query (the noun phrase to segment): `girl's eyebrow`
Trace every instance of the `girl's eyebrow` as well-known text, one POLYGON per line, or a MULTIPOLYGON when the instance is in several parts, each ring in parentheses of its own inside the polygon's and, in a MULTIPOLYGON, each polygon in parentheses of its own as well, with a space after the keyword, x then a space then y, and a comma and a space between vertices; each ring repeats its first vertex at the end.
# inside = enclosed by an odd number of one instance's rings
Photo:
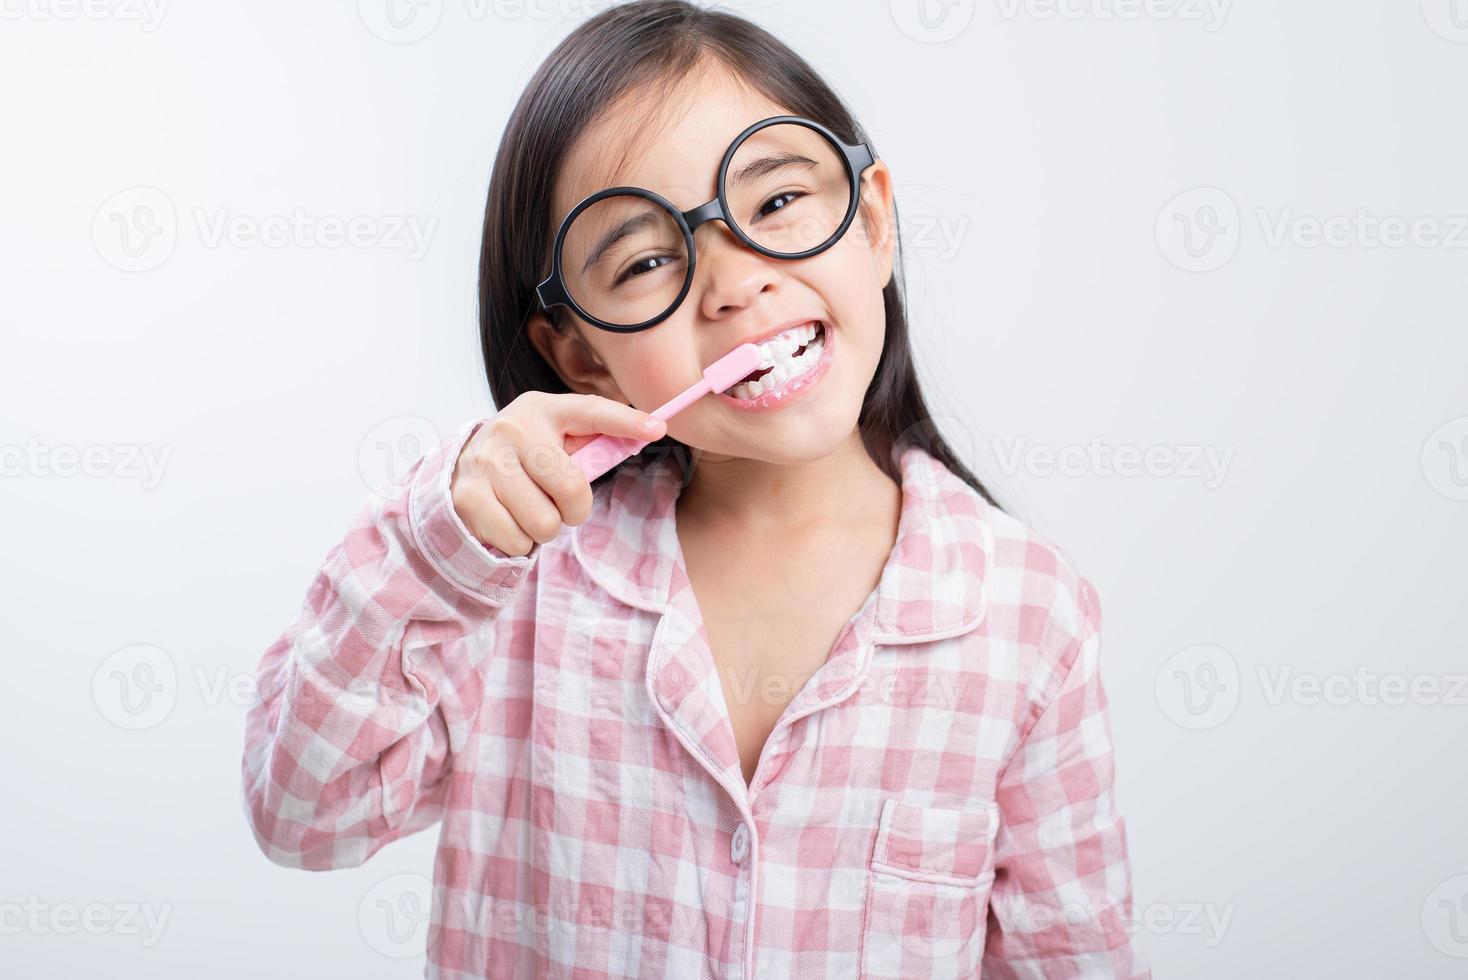
POLYGON ((759 158, 748 163, 729 175, 729 180, 732 185, 737 186, 756 180, 784 167, 792 165, 816 166, 816 161, 798 153, 789 152, 782 154, 772 155, 759 158))
POLYGON ((625 220, 602 236, 591 249, 581 269, 583 275, 600 260, 604 253, 619 241, 635 232, 640 231, 646 226, 656 224, 659 220, 653 209, 649 207, 639 214, 625 220))

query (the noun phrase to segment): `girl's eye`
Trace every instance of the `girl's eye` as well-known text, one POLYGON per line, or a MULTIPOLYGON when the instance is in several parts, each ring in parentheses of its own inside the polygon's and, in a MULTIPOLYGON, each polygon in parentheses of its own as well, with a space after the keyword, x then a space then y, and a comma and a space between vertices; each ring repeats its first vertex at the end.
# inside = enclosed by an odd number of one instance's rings
POLYGON ((762 217, 787 207, 795 200, 805 196, 803 192, 793 191, 787 191, 769 199, 758 211, 758 217, 762 217))
POLYGON ((677 256, 664 254, 646 257, 629 265, 616 279, 614 285, 620 285, 631 279, 654 271, 663 265, 676 260, 677 256))

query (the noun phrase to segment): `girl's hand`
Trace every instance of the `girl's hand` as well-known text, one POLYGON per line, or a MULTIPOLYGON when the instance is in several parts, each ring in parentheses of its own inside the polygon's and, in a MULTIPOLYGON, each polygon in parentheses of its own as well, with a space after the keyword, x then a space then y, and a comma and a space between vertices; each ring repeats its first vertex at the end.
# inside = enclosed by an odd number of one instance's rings
POLYGON ((589 517, 592 501, 591 485, 569 454, 604 433, 652 442, 665 435, 666 422, 648 413, 598 395, 526 391, 476 430, 457 458, 451 485, 452 504, 467 529, 481 542, 511 556, 525 556, 536 544, 553 540, 564 524, 579 525, 589 517))

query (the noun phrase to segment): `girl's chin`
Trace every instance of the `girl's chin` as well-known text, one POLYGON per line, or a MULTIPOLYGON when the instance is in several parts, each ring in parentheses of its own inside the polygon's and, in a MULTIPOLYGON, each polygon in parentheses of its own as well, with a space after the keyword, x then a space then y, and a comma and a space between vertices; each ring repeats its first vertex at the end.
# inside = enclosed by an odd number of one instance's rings
POLYGON ((745 433, 731 433, 727 426, 721 426, 718 439, 710 440, 717 448, 695 450, 699 455, 711 461, 733 458, 759 461, 777 465, 797 465, 823 459, 838 451, 852 436, 857 427, 857 417, 835 419, 824 413, 772 413, 757 427, 746 422, 749 438, 741 438, 745 433))

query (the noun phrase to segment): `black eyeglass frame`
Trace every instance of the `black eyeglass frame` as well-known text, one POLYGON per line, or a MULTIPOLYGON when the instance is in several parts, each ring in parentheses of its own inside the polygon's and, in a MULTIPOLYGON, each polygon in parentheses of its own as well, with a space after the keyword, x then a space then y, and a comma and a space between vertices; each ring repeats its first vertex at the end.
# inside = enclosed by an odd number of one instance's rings
POLYGON ((648 189, 632 186, 610 187, 590 195, 575 206, 561 222, 553 244, 551 274, 535 288, 542 310, 555 306, 567 306, 583 319, 599 328, 620 333, 631 333, 649 329, 671 316, 681 305, 691 289, 696 269, 695 230, 707 221, 721 219, 742 243, 759 253, 775 259, 794 260, 810 257, 827 250, 843 237, 855 217, 861 198, 861 175, 876 161, 867 143, 847 144, 825 126, 811 119, 794 115, 777 115, 753 123, 737 136, 724 153, 717 175, 717 194, 714 199, 687 211, 682 211, 662 196, 648 189), (571 225, 580 213, 603 199, 617 195, 642 197, 662 208, 674 218, 682 235, 689 261, 683 286, 669 307, 657 316, 634 325, 613 324, 595 317, 581 307, 568 292, 562 272, 562 245, 571 225), (835 232, 823 243, 798 253, 785 253, 766 248, 751 239, 732 218, 726 195, 727 169, 738 149, 750 136, 766 127, 783 123, 792 123, 804 126, 820 134, 839 150, 852 191, 847 211, 835 232))

